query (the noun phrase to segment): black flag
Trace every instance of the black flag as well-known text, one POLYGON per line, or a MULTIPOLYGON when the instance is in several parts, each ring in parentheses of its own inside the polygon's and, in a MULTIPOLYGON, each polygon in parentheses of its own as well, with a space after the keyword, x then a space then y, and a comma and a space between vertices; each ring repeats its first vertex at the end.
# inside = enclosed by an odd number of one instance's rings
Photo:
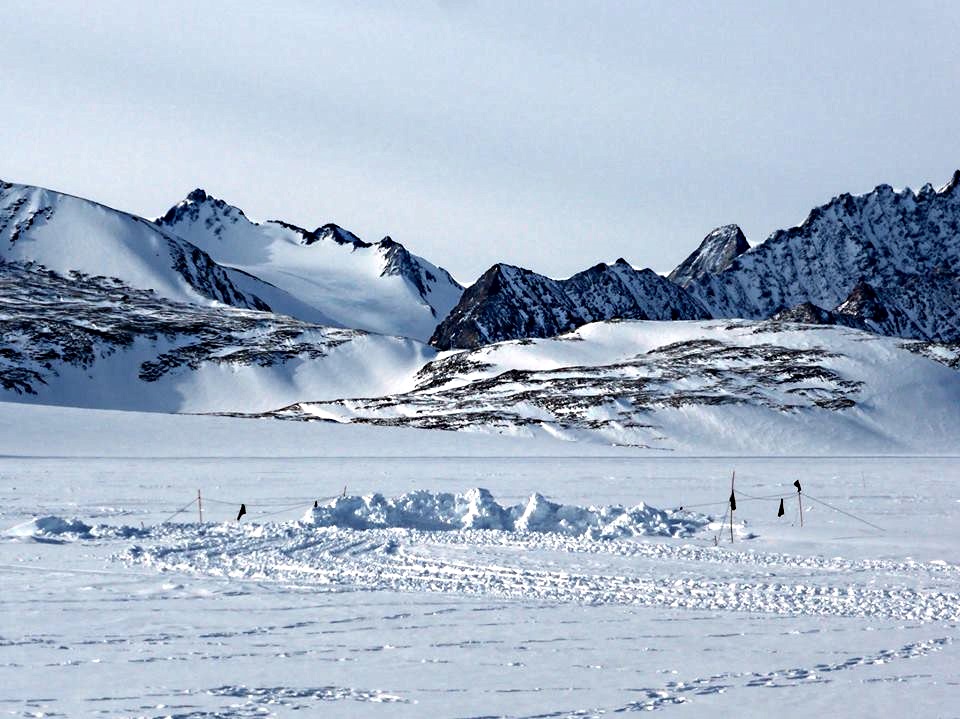
POLYGON ((779 507, 777 514, 778 518, 784 516, 785 512, 783 499, 781 497, 779 507))
POLYGON ((244 516, 247 512, 247 511, 244 503, 242 503, 236 519, 239 522, 243 515, 244 516))
POLYGON ((735 495, 733 491, 731 491, 731 494, 729 500, 731 512, 736 511, 736 504, 735 495))
POLYGON ((800 480, 795 480, 795 482, 793 483, 796 488, 798 493, 802 492, 801 485, 799 481, 800 480))

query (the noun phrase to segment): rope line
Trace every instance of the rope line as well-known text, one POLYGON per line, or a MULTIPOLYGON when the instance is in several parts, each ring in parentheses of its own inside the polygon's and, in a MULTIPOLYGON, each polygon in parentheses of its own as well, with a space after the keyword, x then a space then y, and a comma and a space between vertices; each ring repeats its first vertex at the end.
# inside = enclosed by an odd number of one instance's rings
POLYGON ((825 506, 854 519, 862 523, 881 531, 886 532, 885 528, 879 526, 824 501, 816 498, 804 492, 803 496, 809 499, 825 506))
POLYGON ((181 508, 177 510, 172 514, 161 522, 161 524, 167 523, 173 518, 181 513, 185 511, 191 506, 197 502, 197 498, 194 498, 189 502, 181 508))
MULTIPOLYGON (((738 502, 743 501, 766 500, 778 498, 784 496, 782 492, 774 495, 755 497, 742 492, 740 490, 736 490, 737 500, 738 502), (740 494, 744 494, 745 499, 741 499, 740 494)), ((685 504, 681 505, 684 510, 691 508, 710 507, 712 506, 729 505, 729 500, 705 503, 691 504, 685 504)))
MULTIPOLYGON (((331 496, 315 498, 304 498, 295 504, 287 505, 269 512, 259 512, 254 516, 261 518, 273 516, 293 511, 299 508, 310 508, 314 502, 325 502, 342 497, 341 493, 331 496)), ((810 500, 822 505, 879 531, 886 532, 885 528, 880 526, 803 491, 802 495, 810 500)), ((730 511, 729 500, 723 501, 680 505, 683 510, 706 507, 712 507, 725 506, 725 511, 715 540, 717 544, 730 511)), ((792 492, 779 492, 775 494, 756 496, 737 489, 738 501, 766 501, 772 499, 783 498, 792 492)), ((193 498, 162 521, 161 524, 168 522, 197 503, 198 499, 193 498)), ((239 506, 237 502, 208 497, 204 496, 203 501, 226 506, 234 507, 239 506)), ((278 505, 274 502, 257 503, 256 506, 272 508, 278 505)))

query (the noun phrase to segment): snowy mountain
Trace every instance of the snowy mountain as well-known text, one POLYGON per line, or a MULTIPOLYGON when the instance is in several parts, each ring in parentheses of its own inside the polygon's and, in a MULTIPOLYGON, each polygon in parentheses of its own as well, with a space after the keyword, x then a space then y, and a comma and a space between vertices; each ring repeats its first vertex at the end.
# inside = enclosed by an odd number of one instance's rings
POLYGON ((206 304, 219 303, 250 309, 294 309, 300 304, 270 285, 238 272, 222 268, 206 253, 177 236, 133 215, 117 211, 91 201, 37 187, 0 182, 0 261, 33 262, 60 273, 74 272, 116 278, 131 287, 154 290, 159 296, 176 301, 206 304))
POLYGON ((716 229, 707 235, 696 250, 668 275, 668 279, 685 288, 704 275, 721 272, 729 267, 735 258, 747 251, 750 247, 740 227, 736 225, 726 225, 716 229))
POLYGON ((459 300, 463 289, 446 271, 413 254, 388 237, 373 245, 335 224, 326 224, 312 231, 281 221, 253 222, 239 209, 198 189, 156 221, 157 225, 174 233, 205 251, 219 263, 242 270, 286 291, 312 310, 288 312, 298 318, 425 340, 432 334, 437 324, 459 300))
POLYGON ((420 366, 435 355, 431 349, 413 340, 310 324, 282 315, 223 306, 214 307, 170 301, 151 291, 130 288, 116 279, 73 273, 67 276, 30 265, 0 262, 0 395, 4 400, 83 407, 174 412, 246 412, 269 409, 307 397, 375 396, 407 389, 420 366))
POLYGON ((960 437, 960 373, 956 372, 957 348, 887 338, 844 327, 815 327, 777 322, 731 321, 650 322, 623 321, 588 324, 572 333, 549 339, 508 341, 469 351, 442 354, 418 372, 413 390, 383 397, 297 404, 270 415, 294 419, 321 419, 379 425, 490 432, 523 436, 546 436, 688 452, 750 453, 787 452, 947 452, 960 437))
POLYGON ((696 253, 672 274, 716 317, 764 318, 808 301, 821 308, 860 316, 874 332, 924 339, 945 340, 960 337, 960 319, 956 313, 960 267, 960 170, 947 185, 936 191, 929 183, 917 192, 907 189, 898 192, 883 184, 868 194, 857 196, 844 194, 813 210, 801 226, 775 232, 763 243, 737 256, 724 268, 691 273, 696 253), (867 318, 862 302, 848 297, 860 283, 867 283, 877 296, 871 298, 869 312, 887 319, 867 318))
POLYGON ((430 342, 439 349, 472 348, 501 340, 554 336, 593 321, 622 318, 668 320, 709 318, 710 314, 681 288, 648 269, 637 271, 621 258, 612 267, 602 263, 564 280, 555 280, 518 267, 496 264, 465 291, 459 303, 437 328, 430 342))

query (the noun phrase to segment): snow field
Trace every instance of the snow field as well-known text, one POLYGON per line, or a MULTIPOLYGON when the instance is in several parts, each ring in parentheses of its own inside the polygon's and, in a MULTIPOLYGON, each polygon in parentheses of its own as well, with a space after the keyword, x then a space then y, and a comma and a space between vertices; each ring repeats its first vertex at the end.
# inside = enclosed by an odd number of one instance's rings
MULTIPOLYGON (((0 595, 0 715, 240 717, 312 715, 355 717, 599 717, 624 712, 657 710, 694 715, 803 716, 818 712, 873 718, 908 703, 917 716, 948 716, 958 682, 957 460, 945 459, 845 459, 443 458, 33 458, 0 456, 0 579, 7 590, 0 595), (529 505, 531 493, 549 487, 550 502, 579 516, 578 507, 688 507, 716 519, 683 536, 464 528, 466 486, 486 486, 500 509, 529 505), (885 528, 879 532, 813 503, 800 530, 789 494, 786 518, 775 519, 776 500, 749 501, 797 478, 809 492, 885 528), (715 544, 733 465, 741 493, 736 541, 715 544), (187 502, 202 487, 206 525, 196 524, 195 506, 164 525, 163 520, 187 502), (327 503, 338 519, 320 512, 315 524, 311 496, 339 493, 346 483, 348 497, 327 503), (443 518, 444 525, 410 526, 409 517, 443 518), (249 515, 237 526, 234 499, 246 501, 249 515)), ((157 433, 156 452, 174 452, 175 433, 157 433)), ((372 428, 333 426, 367 439, 372 428)), ((473 507, 494 507, 479 492, 473 507)), ((231 427, 260 426, 232 419, 231 427)))

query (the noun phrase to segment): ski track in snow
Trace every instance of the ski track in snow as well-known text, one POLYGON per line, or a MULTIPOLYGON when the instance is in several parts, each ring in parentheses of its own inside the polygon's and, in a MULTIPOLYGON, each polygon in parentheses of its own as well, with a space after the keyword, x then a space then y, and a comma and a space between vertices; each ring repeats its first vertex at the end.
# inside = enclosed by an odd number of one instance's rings
POLYGON ((379 495, 331 498, 295 522, 203 525, 166 523, 148 528, 87 524, 78 518, 40 517, 8 530, 7 537, 50 543, 119 539, 138 542, 115 555, 121 560, 165 571, 303 585, 336 590, 384 590, 549 601, 819 616, 860 617, 918 621, 960 620, 960 594, 953 591, 960 567, 940 561, 926 562, 796 556, 695 545, 623 539, 643 535, 678 538, 718 525, 705 515, 661 510, 645 506, 579 507, 555 504, 535 493, 526 504, 503 508, 487 490, 475 489, 464 494, 413 492, 389 500, 379 495))
POLYGON ((394 528, 359 530, 337 527, 318 527, 306 522, 235 525, 164 524, 145 529, 101 525, 84 530, 82 521, 44 519, 41 523, 60 532, 56 537, 42 530, 28 537, 41 542, 89 541, 134 540, 138 543, 113 555, 129 565, 144 565, 160 571, 305 586, 328 591, 385 590, 602 605, 608 604, 797 615, 874 618, 924 622, 960 620, 960 594, 939 588, 952 587, 960 567, 942 562, 863 560, 787 555, 720 548, 570 536, 549 532, 512 532, 497 530, 426 531, 394 528), (576 563, 565 571, 548 568, 557 555, 584 556, 588 571, 576 563), (730 579, 716 579, 716 571, 699 565, 724 565, 730 579))

